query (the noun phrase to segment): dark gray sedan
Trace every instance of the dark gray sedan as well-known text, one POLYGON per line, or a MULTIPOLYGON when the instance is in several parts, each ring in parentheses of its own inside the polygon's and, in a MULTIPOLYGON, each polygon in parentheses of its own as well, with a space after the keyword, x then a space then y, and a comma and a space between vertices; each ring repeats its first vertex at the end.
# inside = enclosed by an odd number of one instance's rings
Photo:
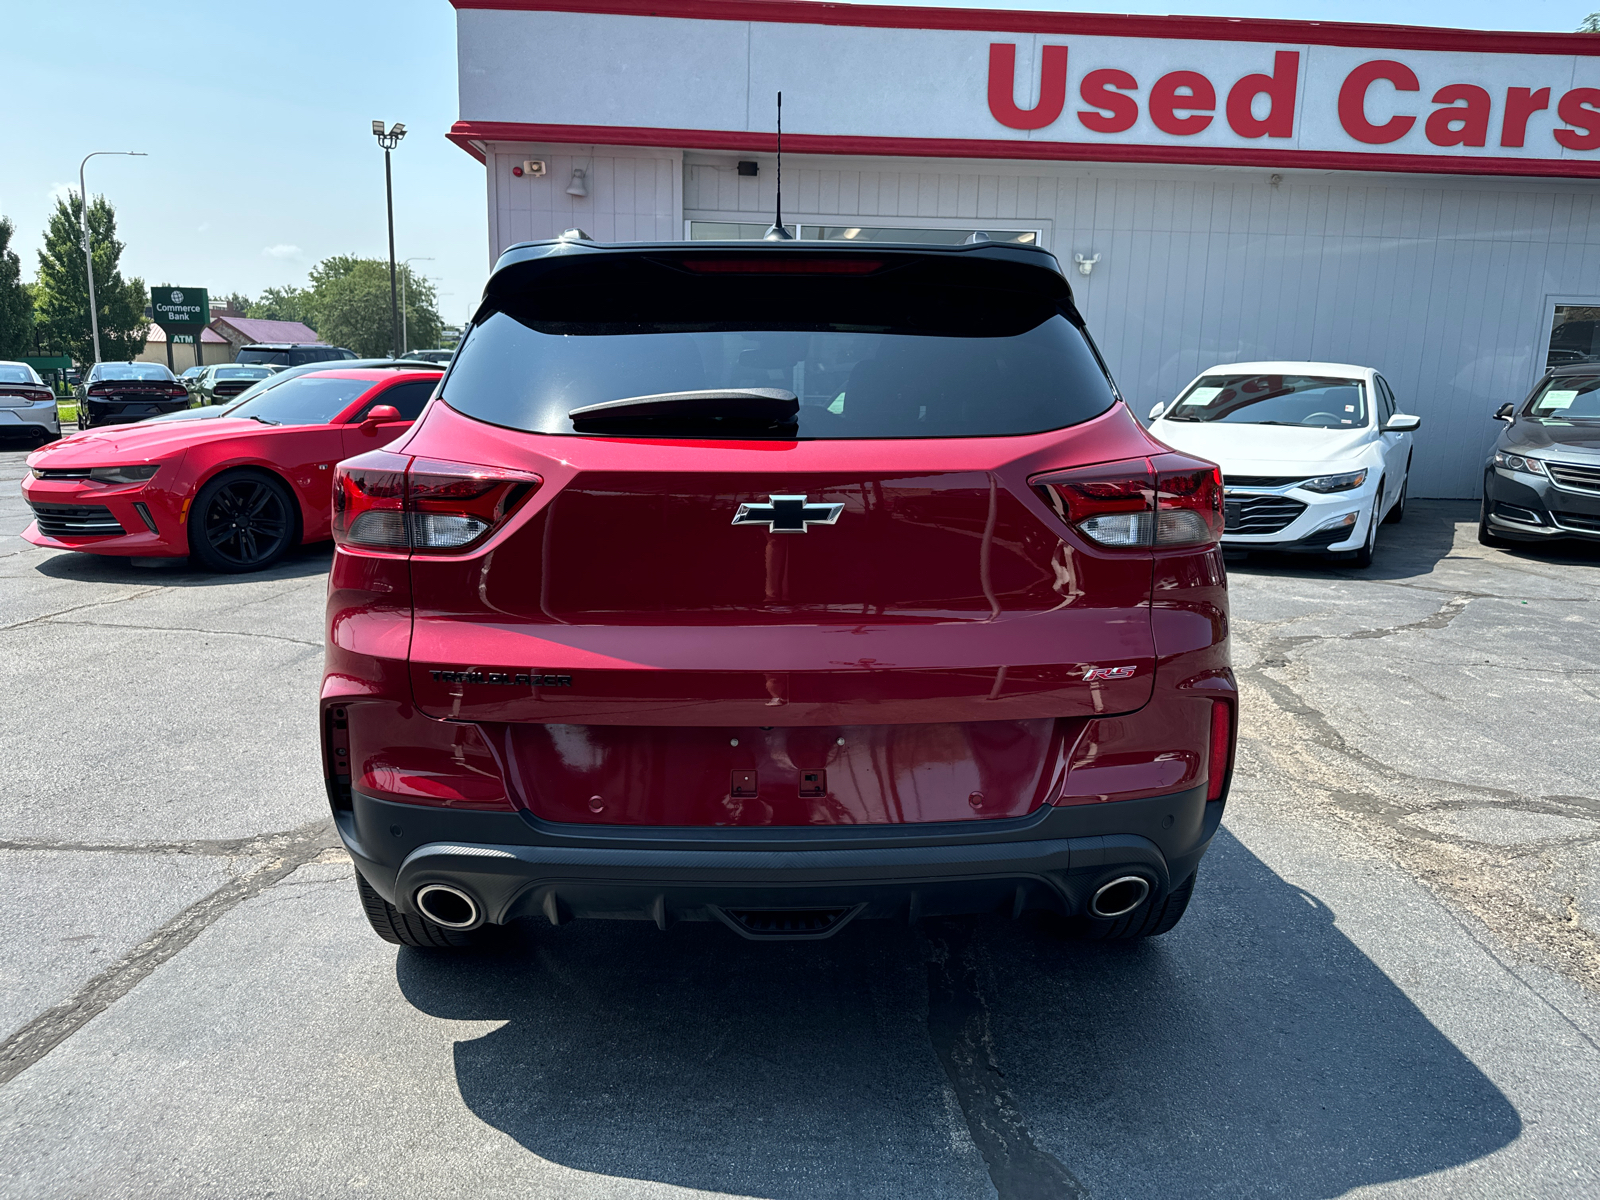
POLYGON ((1600 541, 1600 362, 1561 365, 1548 372, 1521 405, 1504 404, 1494 416, 1507 423, 1486 465, 1479 535, 1482 544, 1502 547, 1510 543, 1575 538, 1600 541))

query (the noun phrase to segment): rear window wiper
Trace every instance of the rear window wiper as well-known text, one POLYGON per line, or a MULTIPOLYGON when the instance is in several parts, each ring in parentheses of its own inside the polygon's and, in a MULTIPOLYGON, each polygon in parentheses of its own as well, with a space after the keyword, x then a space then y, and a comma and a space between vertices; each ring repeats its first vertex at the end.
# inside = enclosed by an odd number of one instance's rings
POLYGON ((569 411, 568 416, 574 425, 629 421, 701 421, 723 419, 743 424, 796 425, 800 403, 795 393, 782 389, 752 388, 733 388, 675 392, 637 396, 578 407, 569 411))

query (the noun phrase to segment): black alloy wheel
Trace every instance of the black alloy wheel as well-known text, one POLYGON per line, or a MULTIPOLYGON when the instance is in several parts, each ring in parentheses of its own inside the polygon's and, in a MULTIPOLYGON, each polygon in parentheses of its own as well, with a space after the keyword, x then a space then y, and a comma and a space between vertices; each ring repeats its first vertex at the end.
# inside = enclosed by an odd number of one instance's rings
POLYGON ((211 570, 229 573, 257 571, 276 563, 292 545, 295 528, 293 500, 285 486, 270 474, 258 471, 239 471, 210 480, 199 492, 189 521, 190 552, 211 570))

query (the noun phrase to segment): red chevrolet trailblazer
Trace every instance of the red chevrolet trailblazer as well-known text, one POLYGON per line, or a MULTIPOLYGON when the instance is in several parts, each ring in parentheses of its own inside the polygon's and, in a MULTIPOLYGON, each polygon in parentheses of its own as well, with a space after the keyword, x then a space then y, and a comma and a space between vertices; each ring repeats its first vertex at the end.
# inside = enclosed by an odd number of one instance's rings
POLYGON ((440 380, 439 372, 406 366, 322 371, 259 383, 257 392, 214 420, 163 420, 111 426, 63 439, 31 454, 22 490, 35 518, 22 537, 37 545, 104 555, 135 557, 193 557, 212 571, 256 571, 271 565, 296 544, 329 538, 333 468, 340 459, 384 444, 409 427, 440 380))
POLYGON ((1236 689, 1229 665, 1219 470, 1152 441, 1117 394, 1054 256, 1033 246, 735 243, 596 245, 576 236, 507 250, 438 393, 406 436, 338 466, 321 719, 329 797, 374 929, 402 945, 463 946, 482 928, 526 917, 720 921, 746 938, 827 937, 855 919, 1046 910, 1093 937, 1135 938, 1169 931, 1184 913, 1224 805, 1235 733, 1236 689))

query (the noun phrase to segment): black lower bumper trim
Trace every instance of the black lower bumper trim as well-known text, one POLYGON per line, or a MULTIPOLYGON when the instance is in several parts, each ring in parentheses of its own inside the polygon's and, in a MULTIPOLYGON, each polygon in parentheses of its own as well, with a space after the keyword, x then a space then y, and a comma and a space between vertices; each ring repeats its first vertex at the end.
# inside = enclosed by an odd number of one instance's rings
MULTIPOLYGON (((978 912, 1083 914, 1096 889, 1117 876, 1138 875, 1158 897, 1192 874, 1221 820, 1222 802, 1206 803, 1203 787, 1166 797, 1043 809, 1019 820, 874 827, 665 829, 549 825, 515 813, 464 812, 390 803, 355 792, 351 809, 335 813, 341 836, 364 877, 402 911, 415 912, 414 897, 426 884, 443 883, 471 894, 492 924, 540 914, 557 925, 575 917, 652 920, 661 927, 681 920, 720 920, 748 936, 771 936, 775 932, 729 915, 768 913, 779 924, 801 920, 800 914, 849 913, 849 917, 910 919, 978 912)), ((843 920, 788 932, 788 936, 828 936, 843 920)))

